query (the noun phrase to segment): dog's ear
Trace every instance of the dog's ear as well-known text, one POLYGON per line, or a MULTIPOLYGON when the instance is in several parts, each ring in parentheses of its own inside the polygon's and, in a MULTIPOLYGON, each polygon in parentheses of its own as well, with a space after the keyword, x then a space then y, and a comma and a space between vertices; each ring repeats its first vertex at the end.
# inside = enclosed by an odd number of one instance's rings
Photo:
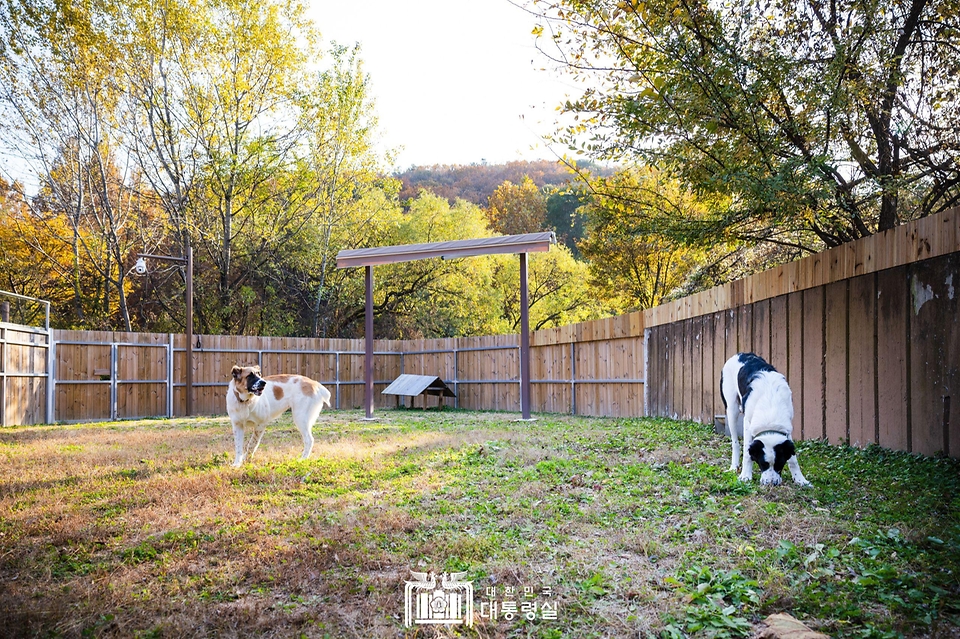
POLYGON ((256 374, 258 375, 262 375, 260 366, 259 365, 255 365, 251 367, 256 374))
POLYGON ((239 381, 241 378, 242 371, 243 369, 239 366, 235 365, 232 369, 231 374, 234 380, 239 381))
POLYGON ((774 468, 778 473, 781 471, 791 457, 795 455, 796 450, 794 442, 788 439, 774 446, 775 457, 774 468))

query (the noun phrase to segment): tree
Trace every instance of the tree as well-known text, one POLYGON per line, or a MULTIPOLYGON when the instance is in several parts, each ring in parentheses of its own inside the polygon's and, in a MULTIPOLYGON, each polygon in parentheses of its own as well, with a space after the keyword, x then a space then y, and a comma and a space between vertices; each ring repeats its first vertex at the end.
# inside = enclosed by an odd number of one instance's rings
POLYGON ((555 231, 559 242, 563 243, 571 252, 575 258, 580 258, 578 243, 583 239, 585 231, 585 216, 580 208, 590 200, 587 190, 579 186, 570 186, 565 188, 551 188, 547 192, 545 225, 555 231))
MULTIPOLYGON (((69 272, 72 259, 68 246, 58 238, 70 235, 70 230, 61 218, 48 224, 32 215, 21 195, 24 186, 8 183, 0 176, 0 247, 0 289, 26 296, 50 301, 68 299, 73 292, 70 278, 62 275, 69 272), (54 228, 60 222, 60 228, 54 228)), ((14 321, 25 324, 37 323, 43 319, 39 314, 35 317, 19 316, 13 312, 14 321)), ((55 326, 64 326, 64 318, 53 314, 50 322, 55 326)))
POLYGON ((311 178, 316 183, 316 195, 319 260, 319 273, 314 296, 312 334, 318 336, 327 335, 329 320, 324 311, 328 304, 327 280, 335 265, 335 251, 352 243, 349 236, 369 227, 374 219, 388 207, 392 214, 399 184, 396 180, 381 179, 378 160, 373 149, 372 137, 377 123, 368 91, 369 79, 363 71, 358 46, 351 50, 336 46, 331 53, 333 61, 331 69, 319 75, 315 90, 303 92, 301 106, 309 131, 305 165, 311 178), (391 196, 385 200, 383 194, 391 196))
POLYGON ((21 201, 31 208, 32 219, 23 228, 37 232, 27 238, 38 253, 49 257, 45 242, 52 237, 69 244, 73 261, 57 263, 73 290, 71 301, 76 319, 91 327, 131 329, 131 320, 127 302, 127 255, 136 233, 136 218, 143 210, 137 191, 137 178, 118 156, 117 119, 121 110, 115 63, 118 58, 116 44, 95 25, 115 15, 116 7, 109 2, 68 5, 11 2, 4 5, 0 18, 0 106, 8 116, 0 130, 6 147, 17 149, 25 166, 32 171, 38 182, 38 193, 20 192, 21 201), (71 232, 61 233, 62 222, 66 222, 71 232), (88 273, 93 281, 83 281, 88 273))
MULTIPOLYGON (((606 316, 611 314, 608 306, 604 306, 590 286, 588 264, 575 259, 564 244, 558 244, 545 253, 532 253, 528 255, 528 278, 530 325, 532 330, 547 329, 606 316)), ((501 292, 501 333, 519 332, 520 324, 519 259, 517 255, 500 255, 496 263, 495 285, 501 292)))
POLYGON ((568 169, 562 162, 543 160, 530 161, 513 161, 502 164, 441 165, 412 167, 395 175, 403 184, 400 194, 401 202, 411 200, 422 190, 429 190, 453 203, 459 198, 485 207, 494 190, 505 182, 519 183, 527 176, 539 187, 565 185, 572 179, 568 169))
MULTIPOLYGON (((480 258, 445 260, 437 258, 382 266, 375 269, 376 286, 374 298, 377 336, 392 339, 457 336, 498 332, 500 293, 492 284, 492 263, 480 258)), ((394 213, 381 212, 377 219, 377 231, 364 237, 364 246, 411 244, 487 237, 492 234, 485 228, 486 220, 480 207, 460 199, 452 205, 445 199, 424 190, 411 202, 406 213, 401 212, 398 201, 394 213)), ((349 324, 340 331, 340 335, 361 335, 363 328, 363 284, 362 269, 345 269, 356 273, 349 284, 353 290, 348 294, 352 311, 349 324)))
POLYGON ((21 193, 22 201, 29 203, 31 222, 24 222, 24 239, 49 260, 52 253, 44 248, 52 239, 69 246, 72 260, 56 264, 72 285, 75 314, 85 325, 105 329, 113 328, 132 329, 131 314, 127 299, 129 289, 127 257, 143 244, 144 236, 157 231, 158 221, 149 201, 138 194, 139 181, 136 175, 124 175, 114 161, 112 152, 98 147, 88 156, 81 149, 82 143, 66 147, 50 168, 46 180, 37 196, 30 198, 21 193), (69 233, 61 231, 65 224, 69 233))
POLYGON ((692 194, 683 190, 678 184, 658 171, 647 168, 624 171, 610 178, 599 178, 590 183, 596 194, 584 208, 588 220, 586 237, 579 245, 584 256, 588 258, 592 285, 609 305, 621 312, 650 308, 659 304, 707 263, 707 254, 703 251, 673 242, 657 229, 661 225, 694 223, 704 215, 704 207, 692 194))
MULTIPOLYGON (((334 46, 324 70, 318 34, 297 1, 173 0, 159 4, 134 0, 97 0, 79 5, 14 0, 0 7, 0 107, 12 117, 0 119, 0 133, 8 146, 23 150, 26 169, 38 177, 37 193, 22 192, 19 198, 33 208, 31 221, 48 227, 44 237, 63 237, 74 257, 59 266, 74 290, 57 304, 71 303, 76 325, 127 329, 138 319, 141 327, 174 330, 184 321, 182 270, 157 265, 146 278, 125 278, 137 252, 183 255, 189 246, 195 248, 195 307, 200 331, 322 334, 335 312, 328 307, 328 283, 335 251, 363 236, 385 201, 377 192, 397 193, 391 180, 382 180, 372 142, 376 123, 358 51, 334 46), (135 299, 136 317, 131 318, 126 299, 135 299)), ((39 236, 32 241, 35 252, 43 249, 39 236)))
POLYGON ((537 232, 542 230, 546 217, 546 198, 542 192, 528 176, 524 176, 520 184, 514 184, 508 181, 503 182, 490 197, 487 213, 490 228, 497 233, 510 235, 537 232))
POLYGON ((130 34, 124 73, 128 81, 132 117, 127 129, 134 156, 167 210, 182 253, 188 244, 197 244, 200 259, 210 265, 195 282, 201 299, 197 309, 202 330, 243 331, 253 304, 248 279, 277 248, 295 241, 316 209, 318 198, 309 189, 310 181, 296 175, 298 161, 304 157, 308 130, 317 123, 303 116, 302 87, 313 85, 306 61, 319 58, 313 26, 303 16, 303 7, 294 2, 193 2, 137 5, 126 31, 130 34))
POLYGON ((724 195, 728 204, 697 222, 664 228, 662 232, 690 241, 709 243, 718 237, 779 243, 809 250, 837 245, 955 205, 960 199, 960 128, 957 47, 960 42, 960 18, 953 0, 736 1, 731 3, 665 0, 533 0, 541 15, 542 48, 590 87, 564 110, 576 119, 559 137, 598 158, 639 159, 669 171, 695 192, 724 195))

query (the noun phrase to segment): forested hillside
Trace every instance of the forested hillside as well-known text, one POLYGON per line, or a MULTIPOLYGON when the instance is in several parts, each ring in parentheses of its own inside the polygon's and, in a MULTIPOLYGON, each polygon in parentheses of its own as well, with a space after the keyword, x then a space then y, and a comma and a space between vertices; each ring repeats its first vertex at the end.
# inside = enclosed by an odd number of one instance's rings
POLYGON ((567 185, 576 177, 567 166, 558 161, 543 160, 539 161, 516 161, 503 164, 439 165, 427 167, 412 167, 395 175, 401 182, 400 199, 405 202, 415 197, 422 190, 427 189, 453 203, 456 199, 463 199, 483 207, 487 206, 489 198, 500 185, 507 181, 518 184, 527 176, 538 187, 567 185))

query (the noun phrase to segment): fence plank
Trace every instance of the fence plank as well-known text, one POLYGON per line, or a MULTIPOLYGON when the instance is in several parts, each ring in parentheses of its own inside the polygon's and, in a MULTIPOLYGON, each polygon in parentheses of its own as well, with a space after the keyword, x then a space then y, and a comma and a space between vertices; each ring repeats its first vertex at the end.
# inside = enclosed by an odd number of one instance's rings
POLYGON ((683 362, 681 368, 683 376, 683 419, 692 419, 694 414, 693 402, 696 390, 695 373, 700 369, 696 359, 696 319, 690 319, 683 322, 683 362))
POLYGON ((709 314, 702 317, 702 390, 701 413, 700 422, 712 424, 716 409, 714 405, 720 402, 716 396, 718 384, 718 368, 714 361, 715 350, 715 314, 709 314))
POLYGON ((671 357, 668 330, 668 325, 661 325, 650 332, 650 340, 657 345, 657 358, 649 360, 650 375, 652 379, 647 381, 655 386, 655 391, 652 396, 656 398, 651 407, 651 415, 664 416, 669 414, 669 401, 668 392, 670 385, 670 377, 669 373, 671 364, 670 357, 671 357))
POLYGON ((684 379, 683 378, 683 368, 685 364, 684 357, 684 329, 683 322, 677 322, 671 326, 672 353, 671 362, 672 367, 671 374, 673 381, 672 387, 669 390, 673 407, 673 417, 678 418, 682 418, 684 409, 683 402, 684 379))
POLYGON ((803 342, 804 330, 803 292, 794 292, 786 295, 787 353, 787 361, 784 372, 792 391, 794 408, 793 436, 798 440, 810 438, 804 430, 805 389, 803 376, 804 348, 803 342))
POLYGON ((735 309, 737 332, 737 346, 738 352, 754 352, 753 335, 753 309, 752 305, 745 305, 735 309))
POLYGON ((715 414, 725 414, 720 391, 720 383, 721 369, 729 356, 726 343, 727 321, 728 313, 724 311, 713 313, 714 331, 713 343, 714 349, 713 357, 714 365, 714 387, 715 397, 712 408, 715 414))
POLYGON ((787 357, 788 329, 787 306, 787 295, 782 295, 769 300, 770 343, 768 360, 774 368, 787 376, 787 357))
POLYGON ((956 254, 949 257, 952 264, 947 272, 954 274, 946 282, 948 306, 948 317, 953 317, 954 321, 945 323, 948 335, 944 343, 946 349, 945 368, 945 395, 948 408, 944 415, 947 441, 947 451, 951 457, 960 458, 960 322, 956 321, 960 314, 960 297, 958 293, 960 289, 960 255, 956 254))
POLYGON ((657 344, 657 358, 649 360, 649 367, 652 379, 647 382, 654 384, 657 389, 653 396, 657 399, 651 406, 651 415, 664 416, 669 414, 667 393, 669 385, 669 372, 670 360, 669 343, 666 325, 656 327, 650 334, 650 340, 657 344))
POLYGON ((702 422, 704 421, 704 369, 705 365, 703 343, 703 316, 690 319, 692 330, 692 342, 690 366, 691 370, 691 408, 690 419, 702 422))
POLYGON ((769 362, 772 359, 770 345, 770 305, 769 300, 764 299, 753 304, 753 342, 752 347, 755 352, 769 362))
POLYGON ((857 277, 850 280, 849 297, 849 437, 851 445, 862 446, 877 442, 876 423, 877 410, 876 363, 877 358, 876 315, 876 273, 857 277))
POLYGON ((878 431, 879 445, 898 450, 909 450, 908 412, 907 408, 909 399, 907 369, 908 328, 907 301, 908 296, 906 266, 879 272, 877 276, 877 334, 883 337, 878 340, 878 431))
POLYGON ((956 256, 914 263, 909 268, 911 304, 908 310, 910 314, 910 400, 911 448, 915 452, 929 455, 949 451, 949 423, 952 411, 951 382, 956 383, 955 367, 959 356, 948 352, 948 345, 956 343, 958 303, 952 278, 959 272, 956 256), (943 321, 950 317, 954 321, 943 321))
POLYGON ((848 381, 847 360, 847 334, 848 326, 847 281, 840 281, 825 286, 825 376, 824 395, 825 436, 831 443, 838 444, 846 442, 848 437, 847 385, 848 381))
POLYGON ((804 439, 819 439, 825 437, 824 424, 824 314, 825 310, 824 287, 803 290, 803 345, 802 364, 803 386, 803 419, 802 430, 804 439))

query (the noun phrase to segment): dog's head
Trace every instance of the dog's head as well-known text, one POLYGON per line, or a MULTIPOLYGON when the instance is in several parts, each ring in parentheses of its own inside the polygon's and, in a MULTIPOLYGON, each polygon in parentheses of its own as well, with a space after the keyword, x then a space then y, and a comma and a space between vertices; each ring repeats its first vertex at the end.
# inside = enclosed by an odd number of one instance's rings
POLYGON ((758 464, 762 473, 760 483, 777 485, 781 483, 780 474, 790 458, 795 455, 796 451, 794 442, 786 436, 781 434, 765 434, 754 439, 749 448, 750 458, 758 464))
POLYGON ((266 382, 261 376, 261 372, 259 366, 249 366, 245 367, 235 366, 232 369, 232 377, 234 388, 242 397, 251 394, 258 396, 262 395, 266 382))

